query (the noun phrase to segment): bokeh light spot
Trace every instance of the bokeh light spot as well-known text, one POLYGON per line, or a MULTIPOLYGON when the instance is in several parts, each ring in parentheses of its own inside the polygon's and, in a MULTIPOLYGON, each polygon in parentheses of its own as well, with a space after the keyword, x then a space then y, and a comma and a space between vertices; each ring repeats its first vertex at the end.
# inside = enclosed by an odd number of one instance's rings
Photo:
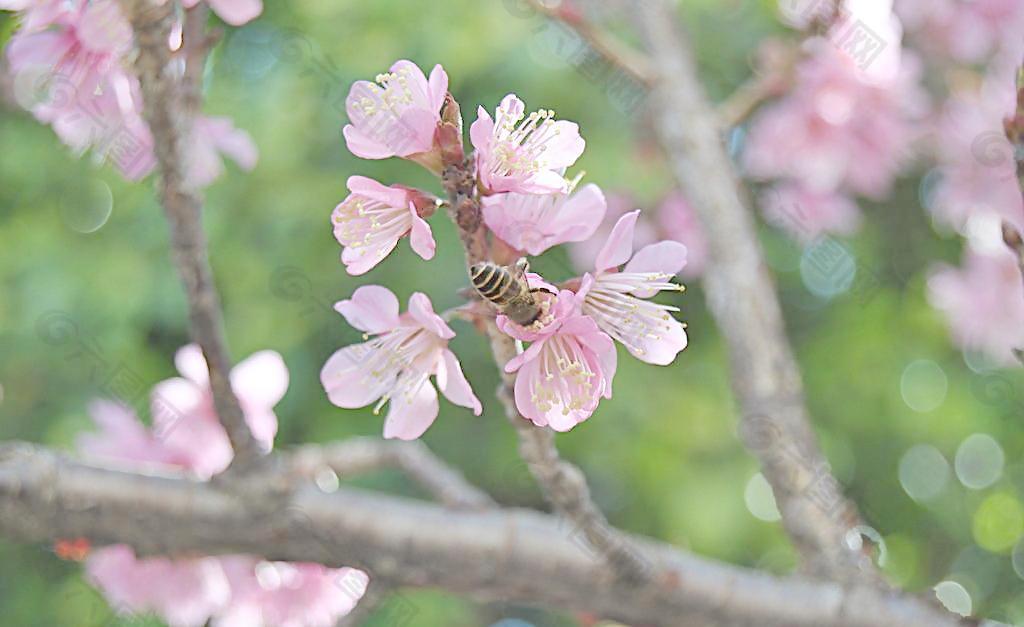
POLYGON ((770 485, 761 473, 756 473, 749 479, 744 492, 744 498, 746 506, 752 515, 760 520, 768 522, 775 522, 781 520, 781 515, 777 507, 776 501, 770 485))
POLYGON ((954 462, 955 473, 962 484, 971 489, 983 489, 993 484, 1002 476, 1005 460, 1004 452, 999 444, 990 435, 979 433, 970 436, 964 440, 958 448, 954 462))
POLYGON ((948 380, 946 374, 938 364, 929 360, 916 360, 905 367, 901 376, 900 385, 901 394, 904 401, 914 411, 925 413, 937 409, 945 400, 948 388, 948 380))
POLYGON ((934 588, 937 599, 950 611, 958 614, 962 616, 970 616, 972 609, 972 599, 966 589, 958 582, 948 580, 939 583, 934 588))
POLYGON ((61 195, 59 205, 60 216, 65 225, 77 232, 85 234, 96 232, 106 224, 112 214, 113 198, 110 188, 105 182, 97 179, 85 179, 73 183, 66 188, 61 195))
POLYGON ((994 493, 985 498, 973 516, 972 531, 976 542, 983 548, 994 553, 1003 553, 1011 549, 1024 534, 1024 507, 1016 497, 1007 493, 994 493))
POLYGON ((908 449, 900 459, 898 473, 900 484, 909 496, 916 501, 928 501, 940 495, 947 486, 951 474, 949 464, 940 451, 931 445, 919 444, 908 449))
POLYGON ((847 292, 851 287, 855 278, 857 269, 856 260, 850 251, 841 243, 833 238, 825 237, 806 247, 800 259, 800 274, 805 287, 816 296, 828 300, 847 292))

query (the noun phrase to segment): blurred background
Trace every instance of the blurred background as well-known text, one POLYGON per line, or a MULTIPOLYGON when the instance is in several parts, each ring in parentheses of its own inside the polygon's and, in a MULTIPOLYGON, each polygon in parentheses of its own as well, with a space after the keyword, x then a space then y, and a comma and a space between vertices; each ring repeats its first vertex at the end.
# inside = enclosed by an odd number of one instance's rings
MULTIPOLYGON (((390 286, 404 302, 414 290, 428 293, 439 311, 461 303, 455 291, 467 283, 455 230, 440 215, 431 221, 439 254, 426 264, 404 245, 365 277, 346 275, 329 224, 330 211, 346 196, 345 181, 352 173, 442 191, 423 169, 401 160, 363 161, 349 154, 341 137, 345 97, 353 80, 371 78, 401 57, 428 69, 441 62, 469 125, 479 104, 491 110, 508 91, 579 124, 588 148, 576 167, 627 208, 640 207, 651 222, 674 188, 634 92, 609 90, 605 80, 567 57, 557 27, 516 0, 420 2, 269 2, 261 18, 227 33, 208 64, 206 113, 231 116, 259 145, 260 161, 250 174, 234 168, 208 189, 205 219, 233 357, 237 360, 264 348, 281 352, 291 373, 290 389, 279 407, 278 447, 381 433, 382 416, 331 406, 318 381, 319 370, 332 351, 361 339, 331 307, 361 284, 390 286)), ((822 242, 801 243, 759 216, 761 235, 803 373, 815 426, 836 475, 877 534, 880 565, 895 584, 917 591, 938 585, 957 609, 1024 625, 1024 382, 1019 371, 996 367, 985 355, 953 345, 943 314, 929 304, 927 280, 935 262, 959 263, 964 240, 935 226, 923 207, 934 184, 927 158, 908 166, 884 200, 861 201, 860 230, 822 242), (813 261, 823 245, 840 259, 826 273, 813 261)), ((94 428, 85 407, 93 397, 120 397, 146 414, 146 391, 174 374, 173 355, 188 340, 184 297, 168 255, 167 229, 151 181, 128 183, 114 169, 71 154, 51 131, 9 100, 0 105, 0 435, 71 450, 78 434, 94 428)), ((739 442, 723 343, 706 309, 698 277, 690 276, 685 293, 669 297, 689 326, 690 345, 670 367, 648 366, 621 352, 614 394, 592 418, 557 440, 564 454, 588 473, 596 499, 615 525, 730 562, 785 574, 795 565, 768 486, 739 442)), ((486 410, 479 418, 446 402, 424 442, 504 504, 546 507, 516 452, 515 436, 492 392, 499 380, 485 342, 458 321, 454 348, 486 410)), ((0 602, 5 624, 23 626, 160 625, 157 621, 118 619, 84 580, 79 565, 59 559, 49 548, 0 541, 0 602)), ((712 100, 723 100, 749 77, 759 44, 767 37, 798 38, 779 20, 775 1, 688 0, 680 5, 712 100)), ((484 606, 436 591, 403 590, 368 622, 387 626, 390 602, 414 606, 409 625, 569 626, 581 618, 498 604, 484 606)), ((533 261, 534 268, 555 281, 580 273, 570 252, 559 248, 533 261)), ((399 474, 379 473, 358 485, 417 496, 399 474)), ((726 137, 734 156, 743 151, 747 123, 726 137)), ((12 14, 0 12, 0 44, 17 26, 12 14)), ((605 16, 610 24, 629 21, 624 14, 605 16)))

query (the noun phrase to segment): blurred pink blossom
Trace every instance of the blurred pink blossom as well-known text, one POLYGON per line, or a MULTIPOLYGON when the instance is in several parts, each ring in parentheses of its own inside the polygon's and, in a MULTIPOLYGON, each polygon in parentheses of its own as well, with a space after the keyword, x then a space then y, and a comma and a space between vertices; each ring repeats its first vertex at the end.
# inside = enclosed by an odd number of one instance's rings
POLYGON ((896 0, 896 11, 909 31, 916 35, 916 42, 933 54, 948 55, 961 62, 980 62, 1002 48, 1020 47, 1021 35, 1024 30, 1024 4, 1018 0, 896 0))
MULTIPOLYGON (((211 9, 225 22, 233 26, 238 26, 246 23, 258 17, 262 13, 263 7, 262 0, 205 0, 211 9)), ((182 0, 183 7, 190 8, 198 4, 200 0, 182 0)))
POLYGON ((935 270, 928 281, 929 301, 937 308, 945 313, 955 342, 963 348, 980 350, 1002 365, 1018 364, 1011 350, 1024 348, 1024 290, 1020 271, 1012 253, 1005 249, 996 249, 983 254, 968 248, 961 269, 944 266, 935 270))
MULTIPOLYGON (((686 278, 698 277, 702 274, 709 255, 708 244, 699 220, 692 206, 679 192, 672 192, 659 205, 655 212, 661 235, 665 238, 682 243, 686 248, 687 253, 685 265, 679 273, 686 278)), ((643 246, 654 240, 641 231, 643 223, 639 221, 636 226, 636 246, 643 246)))
MULTIPOLYGON (((318 564, 266 562, 247 556, 201 557, 138 557, 128 545, 113 545, 92 550, 85 562, 87 576, 118 612, 154 613, 173 627, 201 627, 210 621, 217 627, 329 627, 350 611, 366 590, 367 575, 349 568, 331 569, 318 564)), ((233 454, 223 428, 212 414, 206 364, 198 348, 190 344, 176 354, 177 367, 187 378, 164 381, 153 390, 153 430, 147 429, 126 406, 101 400, 91 405, 92 417, 102 431, 79 437, 78 450, 90 459, 127 465, 133 469, 184 470, 205 479, 227 466, 233 454)), ((274 351, 262 351, 239 363, 230 376, 255 436, 269 449, 277 425, 271 409, 287 388, 287 369, 274 351)))
POLYGON ((186 184, 193 188, 205 188, 224 173, 224 165, 221 155, 227 155, 244 170, 249 171, 255 167, 258 157, 258 149, 248 133, 235 127, 230 118, 198 116, 193 121, 189 142, 187 146, 185 170, 186 184))
POLYGON ((220 559, 230 585, 232 602, 214 618, 213 627, 334 627, 340 619, 350 612, 365 592, 368 582, 367 574, 351 568, 334 569, 311 563, 268 562, 245 556, 231 556, 220 559))
MULTIPOLYGON (((556 294, 545 291, 536 292, 543 312, 537 321, 526 327, 518 325, 503 315, 498 315, 497 324, 502 331, 519 340, 531 342, 528 349, 505 364, 505 373, 517 372, 514 390, 516 406, 521 414, 538 426, 548 426, 557 431, 568 431, 591 416, 602 397, 610 398, 617 360, 613 339, 600 330, 594 320, 581 312, 582 297, 567 289, 556 294)), ((541 287, 534 280, 530 286, 541 287)))
POLYGON ((687 338, 684 325, 673 318, 669 312, 678 311, 676 307, 644 301, 662 291, 681 291, 682 287, 670 281, 687 263, 687 247, 679 242, 667 240, 645 246, 633 255, 633 234, 640 212, 636 210, 620 218, 597 258, 594 273, 584 276, 578 295, 582 299, 582 312, 592 318, 601 330, 620 342, 638 359, 656 365, 667 365, 687 346, 687 338), (622 272, 617 269, 625 263, 622 272))
POLYGON ((487 226, 500 238, 515 249, 533 255, 539 255, 551 247, 568 242, 579 242, 589 239, 597 229, 605 215, 606 205, 604 195, 597 185, 589 184, 571 194, 530 194, 508 193, 485 196, 482 200, 482 213, 487 226))
POLYGON ((418 291, 410 297, 407 312, 400 315, 398 298, 385 287, 370 285, 357 288, 351 299, 338 302, 334 307, 351 325, 372 337, 369 341, 340 349, 328 359, 321 371, 321 381, 331 402, 342 408, 360 408, 376 402, 375 413, 387 402, 389 407, 384 426, 384 437, 408 440, 419 438, 436 418, 439 410, 438 395, 428 378, 435 376, 438 389, 454 404, 471 409, 478 416, 483 409, 465 377, 457 357, 448 347, 448 342, 456 333, 436 314, 428 297, 418 291))
POLYGON ((398 186, 385 186, 378 182, 363 176, 351 176, 346 183, 351 194, 335 208, 332 214, 332 221, 335 237, 343 247, 341 259, 350 275, 361 275, 378 265, 394 248, 402 237, 409 236, 412 249, 423 259, 430 260, 435 255, 436 245, 430 226, 419 214, 419 210, 433 211, 433 206, 421 192, 398 186))
POLYGON ((436 172, 440 172, 440 157, 434 141, 441 110, 448 87, 448 76, 440 65, 435 65, 428 80, 418 66, 407 60, 400 60, 392 65, 389 72, 377 76, 375 82, 358 81, 353 84, 346 100, 346 111, 351 122, 342 129, 348 148, 353 154, 366 159, 381 159, 396 156, 412 159, 436 172))
POLYGON ((568 191, 569 182, 564 177, 565 169, 575 163, 585 149, 585 142, 579 133, 578 125, 572 122, 554 119, 554 111, 542 110, 526 115, 524 103, 514 94, 509 94, 500 102, 493 120, 483 107, 478 107, 478 118, 470 127, 470 139, 476 151, 477 176, 488 193, 512 192, 523 193, 551 193, 568 191))
POLYGON ((749 174, 760 179, 783 178, 792 179, 809 189, 824 192, 844 189, 876 199, 884 198, 888 194, 894 179, 905 162, 911 144, 917 137, 916 119, 924 113, 927 101, 917 82, 919 65, 912 57, 904 56, 899 75, 890 81, 881 83, 867 80, 851 61, 827 42, 819 39, 807 43, 808 55, 798 67, 795 88, 781 100, 763 109, 753 121, 744 161, 749 174))
POLYGON ((1004 133, 1003 122, 1016 106, 1012 75, 997 74, 989 77, 989 81, 976 91, 959 93, 947 101, 937 121, 935 132, 940 178, 929 206, 939 220, 959 230, 963 230, 973 215, 992 214, 1024 228, 1024 203, 1017 180, 1014 148, 1004 133))
MULTIPOLYGON (((197 345, 191 344, 179 349, 174 361, 182 376, 160 382, 154 388, 151 401, 154 429, 166 446, 185 458, 184 467, 205 480, 227 468, 233 456, 230 442, 216 414, 209 386, 209 374, 205 358, 197 345)), ((279 422, 272 409, 286 393, 289 378, 287 369, 280 355, 274 351, 260 351, 239 362, 231 371, 231 385, 242 407, 246 422, 258 443, 266 450, 271 450, 279 422)))
POLYGON ((761 206, 768 221, 784 230, 801 242, 808 243, 825 233, 847 235, 854 233, 860 227, 861 217, 858 207, 852 200, 838 193, 808 189, 797 184, 783 182, 762 194, 761 206))
POLYGON ((120 611, 129 611, 133 613, 154 613, 167 622, 170 627, 202 627, 214 615, 225 608, 231 599, 231 590, 219 559, 211 557, 172 559, 160 557, 139 559, 128 545, 114 545, 94 550, 87 559, 85 567, 87 576, 91 583, 101 590, 111 605, 120 611))

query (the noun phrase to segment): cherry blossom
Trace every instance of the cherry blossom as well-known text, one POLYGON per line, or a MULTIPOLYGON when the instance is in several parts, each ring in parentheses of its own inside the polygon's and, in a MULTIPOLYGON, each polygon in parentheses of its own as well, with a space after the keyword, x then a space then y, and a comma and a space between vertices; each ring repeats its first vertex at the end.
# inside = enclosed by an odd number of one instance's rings
POLYGON ((629 352, 642 361, 658 365, 667 365, 687 346, 685 327, 668 313, 679 310, 675 307, 653 303, 645 300, 662 291, 678 291, 683 288, 669 280, 686 264, 687 249, 682 243, 668 240, 649 245, 633 254, 633 233, 640 211, 633 211, 620 218, 597 257, 594 274, 585 274, 577 296, 582 299, 582 312, 592 318, 600 329, 623 344, 629 352), (622 272, 617 269, 625 263, 622 272))
POLYGON ((185 168, 186 184, 194 188, 206 187, 223 174, 224 166, 221 155, 228 155, 244 170, 249 171, 255 167, 258 157, 258 149, 249 134, 242 130, 236 128, 230 118, 199 116, 193 120, 185 168))
MULTIPOLYGON (((1002 48, 1010 48, 1021 45, 1020 33, 1024 31, 1024 5, 1018 0, 897 0, 896 10, 909 31, 914 33, 918 42, 932 53, 946 55, 963 62, 979 62, 1002 48)), ((1019 54, 1015 57, 1019 63, 1019 54)))
POLYGON ((888 194, 894 179, 905 163, 909 147, 918 134, 917 119, 924 114, 927 102, 917 84, 919 65, 910 55, 904 55, 899 74, 891 80, 881 83, 869 81, 850 59, 839 52, 828 42, 818 39, 807 43, 809 55, 799 65, 794 89, 781 100, 763 109, 753 121, 744 160, 748 172, 757 179, 787 178, 815 191, 836 191, 842 189, 880 200, 888 194))
POLYGON ((213 627, 334 627, 340 619, 350 612, 365 592, 368 582, 368 576, 361 571, 349 568, 335 569, 312 563, 269 562, 246 556, 230 556, 220 560, 227 577, 231 591, 231 603, 213 620, 213 627))
POLYGON ((526 115, 524 103, 514 94, 508 94, 500 103, 493 119, 482 106, 478 108, 478 118, 470 127, 470 139, 476 151, 477 175, 484 188, 490 193, 508 192, 527 193, 551 193, 568 191, 569 183, 564 176, 565 169, 575 163, 584 150, 585 144, 575 123, 562 120, 556 121, 552 110, 541 110, 526 115))
POLYGON ((359 81, 354 83, 346 100, 346 110, 351 123, 344 127, 343 132, 348 148, 353 154, 366 159, 380 159, 397 156, 417 161, 432 171, 439 172, 441 164, 439 151, 435 144, 435 132, 440 121, 441 108, 448 88, 448 76, 440 65, 435 65, 428 79, 414 62, 399 60, 391 66, 389 72, 377 76, 375 82, 359 81))
MULTIPOLYGON (((85 562, 87 577, 119 611, 156 614, 172 627, 201 627, 209 622, 218 627, 331 627, 352 609, 366 590, 367 575, 351 568, 333 569, 310 563, 265 562, 251 556, 195 557, 137 557, 128 545, 113 545, 91 551, 85 562)), ((178 368, 187 378, 167 380, 153 390, 153 430, 146 428, 127 407, 107 400, 92 403, 92 416, 101 431, 80 436, 78 450, 88 458, 132 470, 187 472, 205 479, 227 466, 233 456, 223 428, 211 413, 206 364, 197 346, 186 346, 175 355, 178 368)), ((287 388, 287 369, 274 351, 262 351, 241 362, 231 373, 232 384, 255 437, 269 449, 277 423, 271 409, 287 388)))
POLYGON ((983 253, 968 248, 962 269, 942 266, 934 271, 928 282, 929 299, 933 306, 945 313, 955 342, 965 349, 980 350, 1001 365, 1015 365, 1019 363, 1011 350, 1024 348, 1024 291, 1021 274, 1013 255, 1008 250, 999 248, 983 253))
POLYGON ((361 275, 378 265, 394 248, 402 237, 409 236, 412 249, 423 259, 430 260, 435 255, 436 244, 430 227, 421 215, 428 215, 433 212, 435 206, 432 198, 421 192, 398 186, 387 187, 374 180, 360 176, 351 176, 346 183, 351 194, 335 208, 332 217, 335 237, 344 248, 341 259, 350 275, 361 275))
MULTIPOLYGON (((165 445, 186 458, 185 466, 202 479, 208 478, 226 469, 233 456, 231 444, 216 414, 210 389, 207 363, 199 347, 193 343, 178 350, 174 361, 181 375, 155 385, 151 399, 154 429, 165 445)), ((246 422, 257 442, 266 450, 271 450, 279 422, 272 408, 285 394, 288 384, 288 371, 280 355, 273 351, 260 351, 241 361, 231 371, 231 385, 242 407, 246 422)))
POLYGON ((419 438, 437 417, 439 409, 437 392, 428 379, 435 376, 438 389, 454 404, 471 409, 477 416, 483 410, 464 375, 458 359, 448 347, 448 341, 456 335, 443 319, 435 313, 428 297, 418 291, 410 297, 407 312, 400 315, 398 298, 385 287, 371 285, 358 288, 349 300, 340 301, 334 307, 351 325, 372 337, 369 341, 340 349, 331 356, 321 371, 321 381, 331 402, 342 408, 360 408, 376 402, 375 413, 387 402, 389 407, 384 426, 384 437, 409 440, 419 438))
POLYGON ((855 202, 839 193, 810 189, 795 183, 784 182, 765 192, 762 196, 761 206, 768 220, 804 243, 809 243, 824 233, 846 235, 854 233, 860 227, 861 215, 855 202))
MULTIPOLYGON (((524 328, 500 314, 496 324, 504 332, 519 340, 531 342, 530 347, 504 365, 507 373, 517 373, 514 389, 516 407, 521 414, 538 426, 548 426, 557 431, 568 431, 591 416, 596 409, 601 397, 610 398, 617 359, 613 340, 590 318, 580 311, 582 297, 569 290, 562 290, 558 293, 543 290, 536 292, 543 313, 536 322, 524 328)), ((534 276, 530 277, 531 287, 552 289, 534 276)))
POLYGON ((605 198, 599 187, 590 183, 573 193, 535 194, 506 193, 482 197, 482 212, 485 223, 500 238, 514 248, 532 255, 539 255, 554 246, 568 242, 578 242, 590 238, 600 225, 606 209, 605 198))

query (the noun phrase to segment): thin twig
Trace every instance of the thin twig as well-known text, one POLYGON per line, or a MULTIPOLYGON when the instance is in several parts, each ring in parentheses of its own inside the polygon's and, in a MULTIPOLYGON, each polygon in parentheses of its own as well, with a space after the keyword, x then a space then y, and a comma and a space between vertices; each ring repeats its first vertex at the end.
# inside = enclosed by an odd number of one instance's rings
POLYGON ((758 457, 783 515, 783 524, 809 571, 840 580, 859 579, 877 583, 882 581, 871 561, 852 547, 849 536, 861 522, 855 506, 845 498, 820 449, 806 409, 800 372, 785 334, 781 308, 757 238, 753 219, 744 205, 739 180, 719 138, 715 116, 703 92, 689 45, 677 29, 675 13, 661 0, 648 0, 638 5, 640 20, 661 75, 652 91, 656 131, 680 187, 694 205, 708 239, 712 255, 703 279, 711 311, 729 347, 733 389, 742 411, 741 432, 749 449, 758 457))
POLYGON ((459 471, 451 467, 435 455, 421 441, 384 441, 373 438, 357 438, 326 445, 304 445, 289 453, 286 465, 297 475, 308 478, 315 478, 324 468, 332 471, 340 478, 348 478, 383 468, 394 468, 401 471, 439 501, 453 508, 468 509, 487 509, 496 505, 493 499, 483 491, 469 483, 459 471))
POLYGON ((563 23, 577 33, 586 44, 608 62, 642 85, 649 85, 653 75, 649 60, 641 53, 627 46, 611 35, 593 24, 578 10, 567 2, 555 8, 549 7, 539 0, 527 0, 529 5, 545 17, 563 23))
MULTIPOLYGON (((233 469, 248 468, 261 458, 262 452, 245 421, 243 412, 230 384, 231 362, 226 345, 220 301, 209 264, 205 234, 202 225, 202 200, 199 192, 186 186, 184 169, 190 124, 198 106, 198 85, 184 83, 171 68, 172 54, 168 42, 174 19, 174 3, 153 4, 142 0, 124 0, 122 4, 135 32, 138 51, 135 63, 143 94, 145 116, 153 136, 160 177, 160 197, 170 227, 174 261, 185 289, 188 303, 191 335, 201 348, 209 366, 210 386, 217 414, 226 431, 234 450, 233 469)), ((205 9, 188 12, 185 45, 207 46, 207 40, 195 36, 203 31, 197 24, 205 18, 205 9)), ((199 80, 201 63, 206 54, 189 54, 186 49, 187 69, 185 77, 192 81, 199 80)))

